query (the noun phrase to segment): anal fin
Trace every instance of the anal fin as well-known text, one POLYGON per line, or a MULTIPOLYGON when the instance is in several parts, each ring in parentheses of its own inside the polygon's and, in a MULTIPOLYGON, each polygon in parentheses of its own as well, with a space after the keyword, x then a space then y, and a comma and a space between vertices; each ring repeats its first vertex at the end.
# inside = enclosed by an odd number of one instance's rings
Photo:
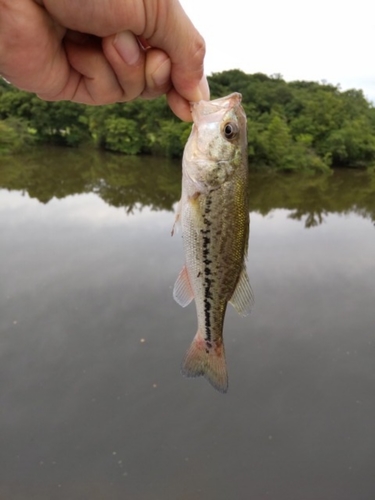
POLYGON ((173 291, 173 296, 176 302, 183 307, 185 307, 193 300, 194 294, 190 282, 186 266, 184 265, 175 283, 173 291))
POLYGON ((246 270, 246 266, 244 265, 241 272, 234 292, 229 302, 235 309, 240 315, 245 316, 249 314, 254 303, 254 294, 250 284, 249 278, 246 270))

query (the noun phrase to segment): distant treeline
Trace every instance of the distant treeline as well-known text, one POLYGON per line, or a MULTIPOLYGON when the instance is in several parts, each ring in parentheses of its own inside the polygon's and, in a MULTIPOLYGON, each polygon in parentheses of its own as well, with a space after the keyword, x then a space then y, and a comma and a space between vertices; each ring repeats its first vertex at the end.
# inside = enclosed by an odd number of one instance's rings
MULTIPOLYGON (((209 76, 212 98, 221 97, 235 91, 242 93, 244 107, 248 117, 249 160, 253 167, 283 171, 309 170, 326 171, 333 167, 375 167, 375 107, 364 98, 362 90, 341 91, 339 87, 330 84, 304 81, 285 82, 280 75, 269 76, 259 73, 248 75, 239 70, 231 70, 209 76)), ((149 101, 143 100, 95 107, 76 104, 68 101, 46 102, 29 93, 18 90, 0 79, 0 152, 11 153, 22 151, 28 146, 44 144, 60 144, 66 146, 77 146, 90 143, 99 148, 129 155, 148 154, 180 158, 192 125, 180 121, 171 113, 164 98, 149 101)))

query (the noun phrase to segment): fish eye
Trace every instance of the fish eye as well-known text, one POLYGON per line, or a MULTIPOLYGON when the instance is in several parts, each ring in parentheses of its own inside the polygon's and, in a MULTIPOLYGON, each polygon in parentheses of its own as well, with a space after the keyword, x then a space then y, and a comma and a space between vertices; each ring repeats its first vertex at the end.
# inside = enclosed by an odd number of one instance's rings
POLYGON ((231 122, 227 122, 224 126, 223 128, 223 132, 226 139, 231 140, 233 139, 237 136, 238 132, 238 128, 236 124, 231 122))

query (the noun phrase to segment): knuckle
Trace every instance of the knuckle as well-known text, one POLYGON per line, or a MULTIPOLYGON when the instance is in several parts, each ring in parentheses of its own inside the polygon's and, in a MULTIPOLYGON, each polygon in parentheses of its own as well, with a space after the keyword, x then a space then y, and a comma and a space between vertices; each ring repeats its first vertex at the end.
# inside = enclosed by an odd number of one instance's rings
POLYGON ((205 56, 206 52, 206 46, 205 41, 201 35, 200 34, 195 42, 194 51, 194 57, 199 60, 203 60, 205 56))

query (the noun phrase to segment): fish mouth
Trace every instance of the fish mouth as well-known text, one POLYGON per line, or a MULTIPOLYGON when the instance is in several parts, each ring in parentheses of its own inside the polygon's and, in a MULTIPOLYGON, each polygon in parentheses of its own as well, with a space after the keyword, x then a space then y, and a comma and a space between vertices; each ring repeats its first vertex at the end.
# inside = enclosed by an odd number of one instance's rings
POLYGON ((242 100, 242 96, 239 92, 235 92, 225 97, 216 99, 211 101, 206 101, 202 100, 197 102, 191 102, 190 105, 194 123, 211 122, 219 121, 221 116, 226 112, 230 110, 235 107, 240 105, 242 100))
POLYGON ((235 92, 227 96, 209 101, 202 100, 198 102, 191 103, 191 107, 194 123, 186 146, 184 152, 184 160, 197 165, 200 160, 205 164, 207 163, 216 164, 218 160, 230 161, 233 156, 236 145, 230 143, 224 139, 221 126, 224 120, 229 119, 235 121, 240 129, 246 129, 246 115, 241 105, 242 97, 240 93, 235 92))

